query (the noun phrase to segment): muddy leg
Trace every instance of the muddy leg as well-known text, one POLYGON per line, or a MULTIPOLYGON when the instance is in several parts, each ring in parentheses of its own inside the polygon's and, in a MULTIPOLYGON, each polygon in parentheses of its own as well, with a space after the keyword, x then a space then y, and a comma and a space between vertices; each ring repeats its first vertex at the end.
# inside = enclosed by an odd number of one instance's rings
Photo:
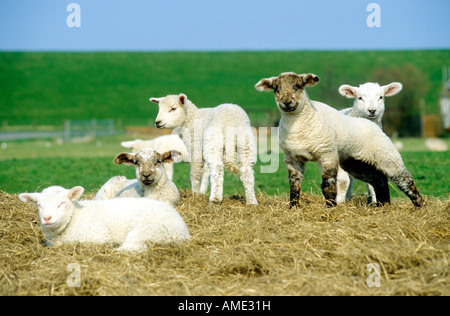
MULTIPOLYGON (((416 186, 413 178, 411 174, 405 169, 397 175, 392 177, 391 179, 398 187, 401 190, 409 197, 412 202, 416 207, 420 207, 424 206, 425 202, 423 198, 419 192, 416 186)), ((378 198, 378 193, 377 196, 378 198)))
POLYGON ((289 176, 290 192, 290 208, 297 206, 299 203, 300 194, 301 190, 301 185, 305 169, 305 164, 294 160, 289 156, 285 154, 285 162, 288 172, 289 176))
POLYGON ((328 169, 323 168, 322 175, 322 181, 321 186, 322 192, 326 200, 326 205, 330 207, 332 207, 336 206, 337 188, 337 179, 338 169, 336 165, 336 168, 332 168, 328 169))

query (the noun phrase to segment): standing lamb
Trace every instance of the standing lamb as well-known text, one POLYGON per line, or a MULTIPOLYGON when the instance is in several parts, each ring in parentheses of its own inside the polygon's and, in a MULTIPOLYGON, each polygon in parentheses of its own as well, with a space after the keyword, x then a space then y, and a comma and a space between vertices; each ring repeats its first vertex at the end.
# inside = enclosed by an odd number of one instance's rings
POLYGON ((291 207, 298 204, 306 161, 318 161, 322 169, 322 179, 321 188, 328 205, 332 206, 336 205, 337 187, 336 182, 339 166, 356 178, 369 183, 374 187, 378 199, 381 204, 390 203, 390 195, 388 181, 388 177, 409 197, 414 205, 420 207, 424 205, 424 201, 415 184, 412 176, 406 169, 399 153, 390 140, 375 123, 365 119, 347 116, 326 104, 310 100, 304 88, 316 85, 319 80, 318 76, 311 74, 282 73, 277 77, 273 77, 260 80, 255 86, 257 90, 262 91, 274 90, 276 103, 281 113, 281 118, 279 126, 279 143, 285 154, 284 160, 288 170, 290 187, 290 203, 291 207))
POLYGON ((152 148, 143 148, 135 154, 131 153, 121 153, 114 158, 114 163, 119 164, 134 165, 136 170, 136 179, 130 180, 123 176, 116 176, 107 181, 98 192, 95 198, 97 200, 101 200, 124 197, 145 197, 162 201, 176 207, 180 200, 180 196, 176 185, 167 177, 163 163, 173 161, 177 162, 181 160, 181 154, 176 151, 169 151, 161 154, 152 148))
MULTIPOLYGON (((140 149, 147 148, 153 148, 157 151, 161 153, 173 150, 180 152, 182 156, 184 161, 188 161, 188 156, 187 150, 183 142, 178 135, 174 134, 161 136, 150 140, 144 140, 138 139, 131 141, 127 141, 121 142, 121 145, 126 148, 130 148, 133 153, 137 153, 140 149)), ((169 180, 173 180, 174 161, 165 161, 164 166, 169 180)))
MULTIPOLYGON (((393 82, 387 85, 381 86, 377 83, 369 83, 371 82, 355 87, 345 84, 340 86, 338 90, 340 94, 349 98, 354 98, 353 107, 342 110, 340 111, 348 116, 365 118, 374 122, 382 129, 382 119, 385 109, 385 97, 393 96, 399 93, 402 89, 402 84, 398 82, 393 82)), ((340 168, 338 175, 338 186, 340 188, 337 198, 338 202, 343 201, 347 198, 348 200, 352 198, 353 178, 340 168)), ((370 184, 367 184, 367 188, 369 193, 371 203, 376 203, 376 197, 374 189, 370 184)))
POLYGON ((223 198, 224 165, 231 171, 239 174, 245 190, 246 204, 257 204, 254 189, 254 174, 253 167, 257 160, 256 139, 251 129, 249 117, 242 108, 233 104, 223 104, 213 108, 198 108, 183 94, 179 95, 170 95, 160 98, 150 98, 150 101, 159 104, 159 112, 155 122, 157 128, 175 128, 180 127, 181 131, 180 135, 190 153, 191 178, 192 188, 194 192, 206 193, 208 172, 210 172, 211 184, 210 202, 220 203, 223 198), (207 169, 204 173, 204 161, 207 169), (202 174, 203 178, 200 185, 202 174))
POLYGON ((184 221, 174 208, 165 203, 150 199, 134 198, 114 199, 101 201, 89 200, 78 201, 84 191, 82 187, 78 186, 69 190, 58 186, 52 186, 39 193, 23 193, 19 195, 19 199, 24 202, 28 202, 38 206, 41 226, 49 244, 56 246, 63 244, 78 243, 93 243, 97 244, 112 243, 117 243, 121 244, 117 251, 129 251, 140 252, 145 251, 147 242, 163 243, 184 241, 190 238, 188 229, 184 221))
POLYGON ((384 101, 385 97, 393 96, 399 93, 402 89, 402 84, 398 82, 393 82, 387 85, 381 86, 377 83, 369 83, 371 82, 360 85, 359 87, 355 87, 345 84, 340 86, 338 90, 340 94, 349 98, 354 98, 355 100, 352 107, 341 110, 344 114, 354 117, 359 117, 368 119, 376 123, 382 130, 382 119, 385 109, 385 105, 384 101))

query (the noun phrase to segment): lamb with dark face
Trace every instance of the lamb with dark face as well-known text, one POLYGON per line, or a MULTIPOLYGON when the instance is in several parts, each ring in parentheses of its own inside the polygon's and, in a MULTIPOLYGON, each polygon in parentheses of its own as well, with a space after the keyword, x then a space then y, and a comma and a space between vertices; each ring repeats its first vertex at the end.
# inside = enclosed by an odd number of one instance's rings
MULTIPOLYGON (((145 148, 153 148, 160 153, 175 150, 181 153, 183 157, 183 160, 188 160, 188 153, 183 141, 177 134, 169 134, 146 140, 136 139, 128 141, 121 142, 122 146, 129 149, 133 153, 137 153, 140 149, 145 148)), ((167 175, 170 180, 173 180, 174 164, 175 163, 166 161, 164 163, 164 167, 167 175)))
POLYGON ((134 164, 136 171, 136 178, 141 184, 145 186, 149 186, 159 181, 164 174, 165 174, 165 170, 162 164, 164 162, 171 158, 172 153, 171 151, 167 152, 162 155, 155 150, 151 148, 144 148, 137 152, 136 154, 124 153, 119 154, 113 161, 117 164, 134 164))
POLYGON ((262 79, 258 84, 257 90, 264 91, 273 90, 275 95, 275 100, 279 110, 285 113, 290 113, 294 114, 301 110, 304 104, 302 96, 305 94, 305 87, 309 86, 313 86, 319 82, 319 77, 313 74, 299 75, 291 72, 287 72, 280 75, 281 76, 262 79))
POLYGON ((259 91, 274 91, 276 103, 281 113, 281 118, 279 126, 279 143, 285 154, 284 160, 289 174, 290 194, 290 206, 296 206, 299 202, 301 184, 305 170, 305 162, 310 161, 318 161, 321 166, 322 174, 322 181, 321 186, 327 205, 333 206, 342 201, 337 201, 337 178, 340 167, 357 179, 371 184, 374 188, 379 204, 390 203, 389 187, 387 179, 389 178, 409 197, 415 206, 423 206, 425 202, 419 192, 410 173, 406 169, 400 155, 391 141, 376 124, 366 119, 346 116, 335 109, 323 103, 310 100, 304 88, 316 85, 319 81, 319 77, 313 74, 298 74, 287 72, 275 77, 261 79, 254 87, 259 91))
POLYGON ((117 176, 112 178, 101 188, 97 194, 96 199, 108 199, 116 197, 135 197, 140 196, 160 200, 175 206, 180 202, 180 196, 178 190, 173 182, 167 176, 163 162, 177 162, 181 161, 181 154, 177 151, 168 151, 162 154, 151 148, 144 148, 135 153, 120 153, 113 159, 114 163, 119 164, 134 165, 136 172, 136 179, 129 180, 122 176, 117 176))

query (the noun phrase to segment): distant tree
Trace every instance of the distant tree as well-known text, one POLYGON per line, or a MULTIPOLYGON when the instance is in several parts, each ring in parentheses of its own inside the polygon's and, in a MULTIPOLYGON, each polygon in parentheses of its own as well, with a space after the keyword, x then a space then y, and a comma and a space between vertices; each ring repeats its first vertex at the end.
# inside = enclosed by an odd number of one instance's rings
POLYGON ((381 86, 395 81, 403 83, 403 90, 397 95, 386 100, 386 107, 383 119, 383 130, 390 136, 396 134, 401 137, 421 136, 420 115, 420 100, 425 97, 430 88, 431 84, 430 79, 420 70, 412 64, 406 63, 404 65, 387 68, 376 68, 373 72, 373 81, 378 82, 381 86))

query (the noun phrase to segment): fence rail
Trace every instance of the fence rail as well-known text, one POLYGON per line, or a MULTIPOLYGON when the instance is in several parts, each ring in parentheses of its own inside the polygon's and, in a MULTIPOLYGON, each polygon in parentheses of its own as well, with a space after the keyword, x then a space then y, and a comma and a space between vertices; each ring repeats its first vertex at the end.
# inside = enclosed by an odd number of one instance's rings
POLYGON ((24 131, 4 132, 0 132, 0 141, 6 141, 49 138, 59 138, 66 142, 77 140, 90 139, 95 139, 96 137, 116 135, 121 131, 117 129, 113 119, 97 120, 93 120, 86 120, 82 121, 74 120, 67 120, 64 122, 64 126, 61 130, 49 131, 24 131))

